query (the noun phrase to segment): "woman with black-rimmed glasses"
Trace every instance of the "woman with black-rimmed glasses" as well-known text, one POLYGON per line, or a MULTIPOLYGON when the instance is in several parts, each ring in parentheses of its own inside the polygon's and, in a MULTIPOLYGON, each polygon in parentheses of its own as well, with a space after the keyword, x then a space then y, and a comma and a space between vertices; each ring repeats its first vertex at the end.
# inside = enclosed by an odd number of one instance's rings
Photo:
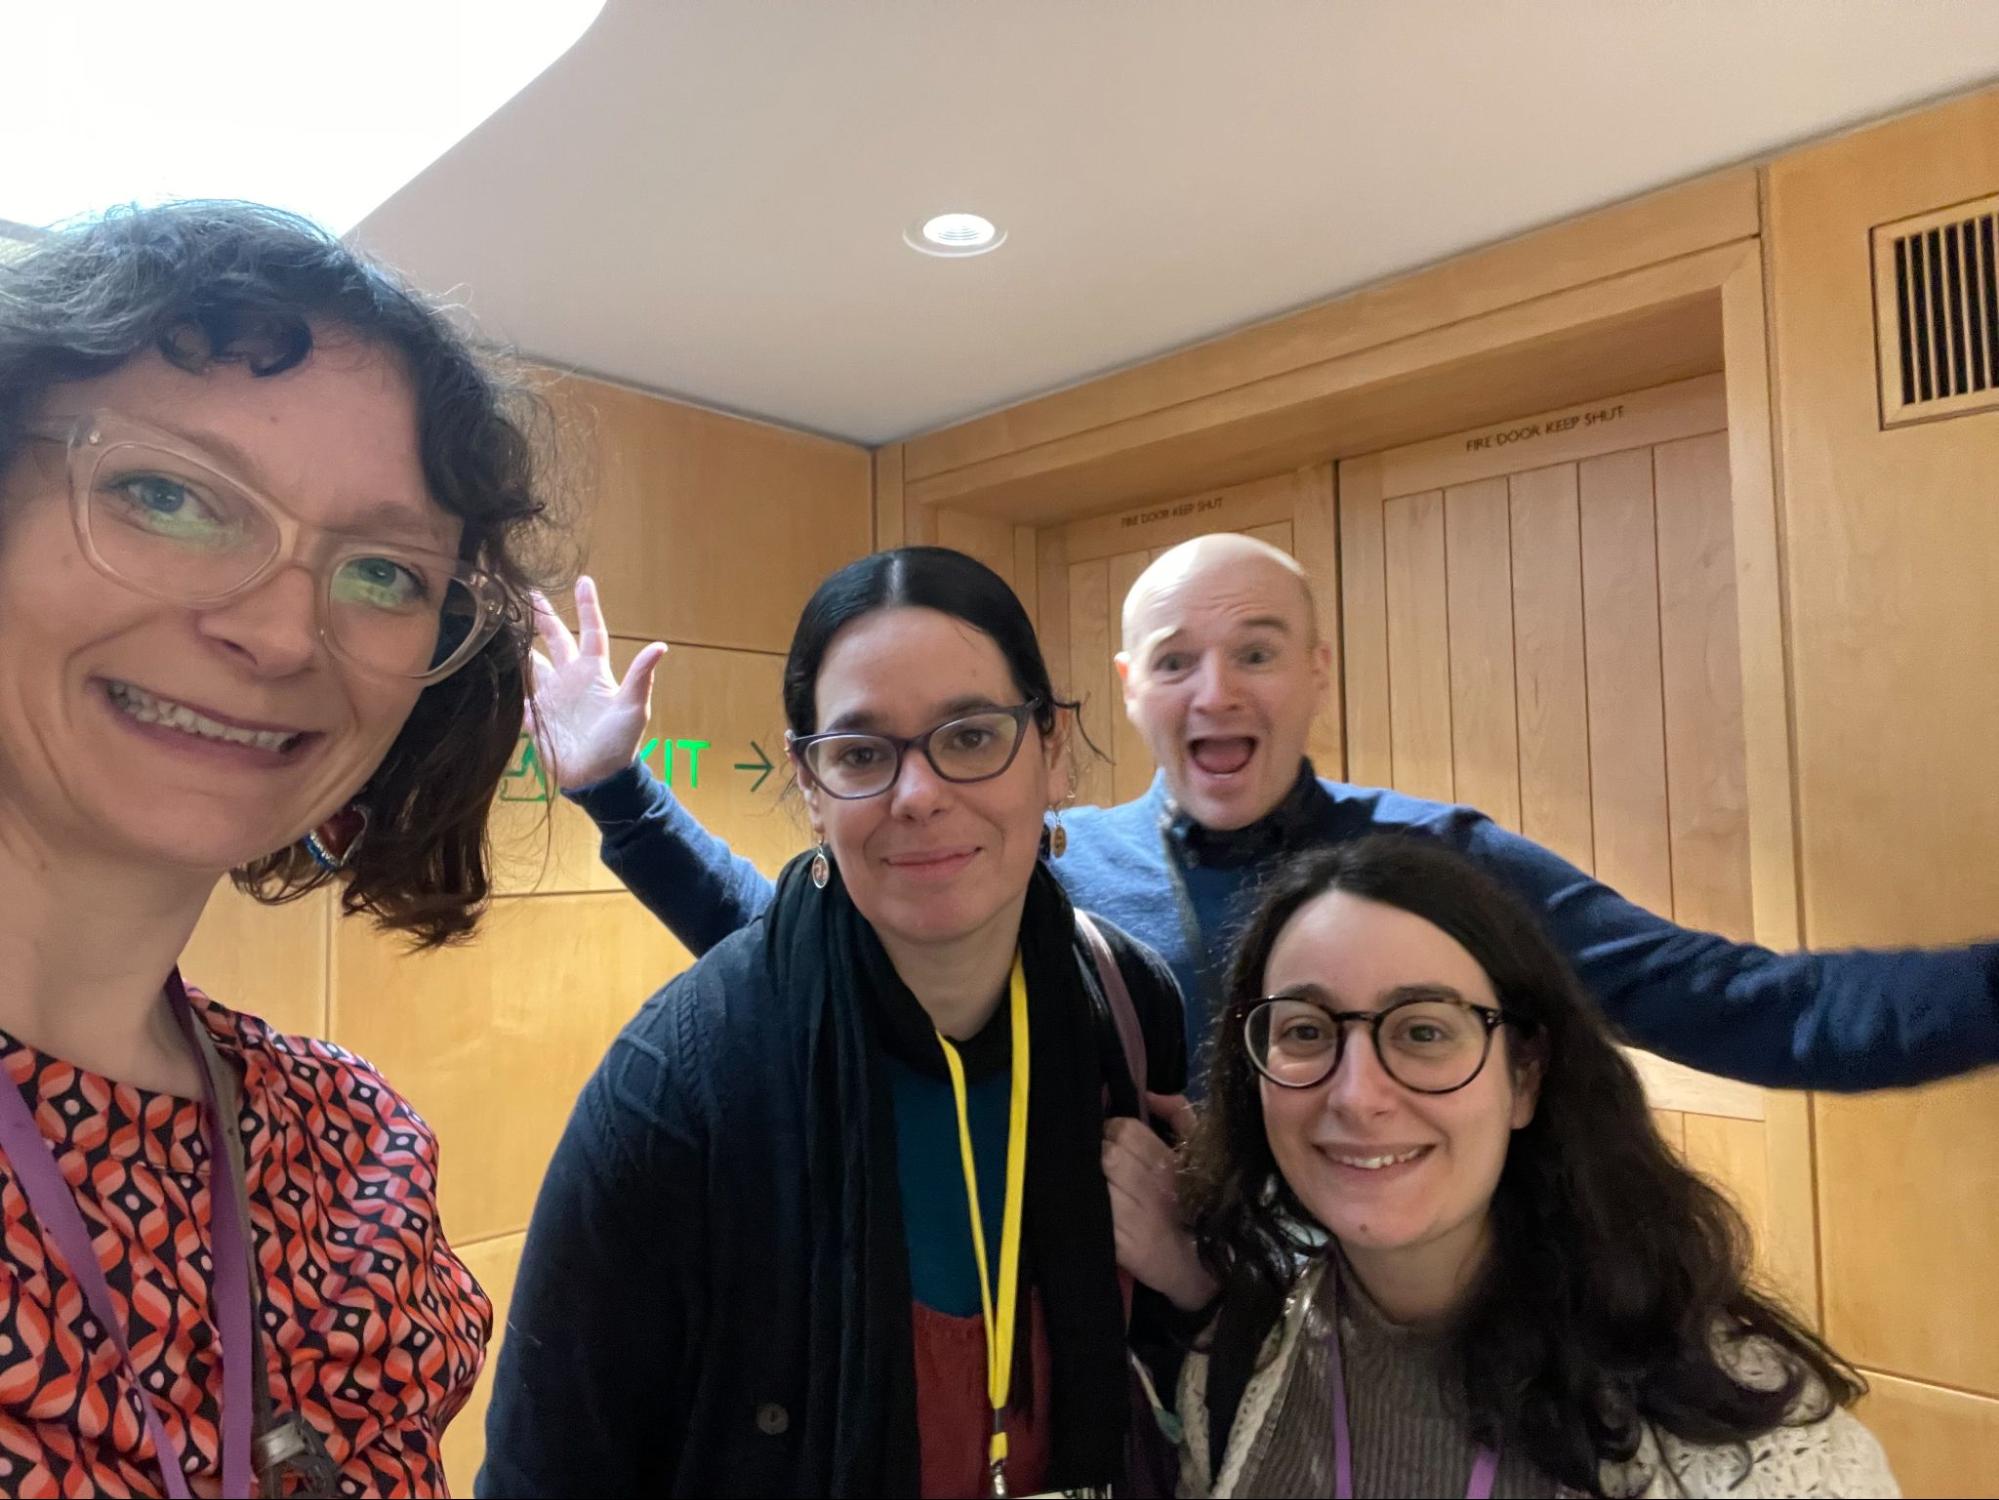
POLYGON ((1531 913, 1461 856, 1432 840, 1372 838, 1301 856, 1274 879, 1237 952, 1227 1028, 1211 1062, 1209 1104, 1190 1145, 1186 1207, 1221 1296, 1182 1381, 1183 1493, 1195 1495, 1894 1495, 1879 1445, 1844 1409, 1862 1390, 1858 1377, 1781 1306, 1749 1285, 1745 1228, 1726 1200, 1672 1157, 1655 1132, 1639 1079, 1531 913))
POLYGON ((1158 958, 1105 924, 1103 958, 1042 859, 1047 817, 1066 797, 1074 706, 1058 698, 1024 608, 999 576, 963 553, 907 547, 858 560, 824 581, 802 612, 782 678, 789 751, 814 843, 783 872, 770 907, 648 1002, 584 1090, 540 1194, 518 1279, 490 1415, 480 1494, 978 1495, 1124 1486, 1132 1407, 1125 1298, 1101 1153, 1106 1112, 1135 1113, 1139 1086, 1170 1094, 1185 1084, 1179 993, 1158 958))

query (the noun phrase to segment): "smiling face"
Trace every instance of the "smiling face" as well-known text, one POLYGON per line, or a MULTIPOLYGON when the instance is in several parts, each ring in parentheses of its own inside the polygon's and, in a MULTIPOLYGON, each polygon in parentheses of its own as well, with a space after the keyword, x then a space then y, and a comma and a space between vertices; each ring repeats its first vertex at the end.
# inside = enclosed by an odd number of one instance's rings
MULTIPOLYGON (((1299 1200, 1339 1241, 1365 1278, 1370 1261, 1385 1256, 1417 1256, 1460 1268, 1476 1256, 1511 1138, 1533 1115, 1537 1089, 1532 1067, 1516 1069, 1508 1026, 1497 1029, 1484 1066, 1468 1084, 1452 1093, 1428 1095, 1407 1089, 1386 1074, 1363 1026, 1349 1027, 1344 1054, 1329 1079, 1310 1088, 1288 1089, 1260 1079, 1264 1129, 1278 1168, 1299 1200)), ((1439 928, 1412 913, 1333 890, 1301 906, 1277 938, 1264 971, 1264 994, 1308 996, 1337 1011, 1374 1011, 1411 992, 1453 996, 1477 1006, 1498 1008, 1490 981, 1473 956, 1439 928)))
MULTIPOLYGON (((318 587, 307 567, 282 567, 251 591, 211 606, 190 607, 145 597, 93 568, 75 537, 61 445, 26 442, 0 481, 0 764, 10 812, 72 847, 214 873, 286 846, 348 801, 377 766, 416 702, 419 683, 362 671, 330 652, 318 633, 318 587)), ((149 351, 102 378, 52 387, 32 423, 54 427, 99 410, 175 435, 229 478, 270 497, 308 525, 454 551, 460 524, 430 500, 419 456, 416 405, 407 380, 392 358, 322 330, 312 358, 284 374, 254 378, 238 363, 190 374, 149 351)), ((167 502, 156 484, 133 498, 156 509, 167 502)))
POLYGON ((1314 716, 1330 681, 1330 648, 1316 636, 1302 579, 1273 548, 1247 537, 1217 535, 1186 544, 1161 557, 1135 584, 1125 617, 1125 650, 1118 658, 1127 714, 1145 739, 1179 807, 1205 828, 1239 829, 1265 816, 1280 803, 1298 776, 1314 716))
MULTIPOLYGON (((848 801, 829 797, 801 776, 816 834, 825 840, 857 907, 889 944, 938 945, 973 939, 1000 926, 1016 927, 1036 860, 1061 734, 1046 739, 1031 721, 1011 766, 992 780, 958 784, 939 777, 920 750, 907 751, 894 786, 878 796, 848 801)), ((851 731, 909 738, 965 714, 1018 705, 1024 697, 994 639, 960 619, 926 608, 891 607, 864 615, 841 629, 824 655, 815 687, 816 732, 851 731)))

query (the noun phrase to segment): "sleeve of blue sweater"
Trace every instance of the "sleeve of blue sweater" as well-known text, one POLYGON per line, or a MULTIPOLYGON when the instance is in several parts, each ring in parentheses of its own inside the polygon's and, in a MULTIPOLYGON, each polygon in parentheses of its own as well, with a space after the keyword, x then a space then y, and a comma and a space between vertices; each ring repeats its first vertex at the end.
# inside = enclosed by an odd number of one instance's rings
POLYGON ((1639 907, 1550 851, 1467 810, 1428 806, 1436 816, 1415 818, 1459 846, 1543 913, 1553 935, 1612 1021, 1636 1044, 1700 1070, 1768 1086, 1852 1091, 1919 1084, 1999 1062, 1999 944, 1924 950, 1777 953, 1765 948, 1683 928, 1639 907))
POLYGON ((586 1496, 658 1494, 679 1463, 690 1370, 702 1330, 692 1321, 703 1233, 704 1185, 698 1068, 681 1069, 685 1019, 671 986, 646 1007, 612 1048, 580 1096, 539 1192, 511 1300, 487 1418, 487 1450, 474 1490, 478 1496, 586 1496))
POLYGON ((593 819, 602 835, 601 856, 606 866, 663 922, 697 959, 762 912, 772 898, 774 885, 747 860, 733 853, 726 842, 709 833, 646 766, 638 763, 567 795, 593 819))

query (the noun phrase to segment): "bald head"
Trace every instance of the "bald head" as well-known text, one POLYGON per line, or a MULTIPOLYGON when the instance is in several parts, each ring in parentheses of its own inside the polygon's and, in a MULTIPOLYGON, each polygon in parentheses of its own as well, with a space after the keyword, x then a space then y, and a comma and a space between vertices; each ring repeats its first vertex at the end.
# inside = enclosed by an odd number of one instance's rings
POLYGON ((1273 545, 1242 533, 1210 533, 1169 548, 1140 574, 1124 598, 1122 613, 1122 648, 1132 654, 1148 630, 1147 617, 1155 598, 1199 594, 1212 582, 1225 580, 1236 588, 1258 589, 1261 584, 1281 595, 1283 605, 1302 604, 1307 646, 1315 646, 1320 638, 1315 602, 1305 570, 1293 557, 1273 545))
POLYGON ((1177 805, 1212 830, 1240 828, 1268 814, 1298 780, 1316 708, 1330 688, 1330 647, 1320 639, 1311 590, 1298 563, 1281 550, 1243 534, 1202 536, 1168 550, 1141 574, 1123 603, 1123 649, 1117 660, 1128 716, 1145 739, 1177 805))

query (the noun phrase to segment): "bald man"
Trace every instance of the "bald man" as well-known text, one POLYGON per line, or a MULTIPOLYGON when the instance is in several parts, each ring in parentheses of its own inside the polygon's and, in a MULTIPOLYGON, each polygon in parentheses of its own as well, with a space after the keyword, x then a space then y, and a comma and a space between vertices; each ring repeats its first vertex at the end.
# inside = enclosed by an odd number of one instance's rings
MULTIPOLYGON (((1246 536, 1218 533, 1169 549, 1138 578, 1123 605, 1123 648, 1116 657, 1126 711, 1161 769, 1145 795, 1115 808, 1079 808, 1067 815, 1068 851, 1051 865, 1078 907, 1102 914, 1165 956, 1183 987, 1190 1057, 1214 1029, 1231 942, 1263 878, 1290 853, 1386 830, 1436 837, 1474 858, 1539 911, 1592 994, 1634 1042, 1691 1066, 1768 1086, 1855 1090, 1914 1084, 1999 1062, 1999 943, 1951 950, 1783 954, 1682 928, 1631 903, 1555 854, 1469 809, 1318 778, 1305 753, 1311 722, 1333 683, 1333 666, 1301 568, 1284 553, 1246 536)), ((770 881, 703 829, 635 757, 643 729, 649 662, 616 683, 605 664, 569 645, 564 660, 537 672, 536 718, 564 744, 564 788, 600 825, 606 864, 698 955, 756 916, 770 900, 770 881)), ((600 653, 606 636, 599 613, 594 634, 600 653)))

